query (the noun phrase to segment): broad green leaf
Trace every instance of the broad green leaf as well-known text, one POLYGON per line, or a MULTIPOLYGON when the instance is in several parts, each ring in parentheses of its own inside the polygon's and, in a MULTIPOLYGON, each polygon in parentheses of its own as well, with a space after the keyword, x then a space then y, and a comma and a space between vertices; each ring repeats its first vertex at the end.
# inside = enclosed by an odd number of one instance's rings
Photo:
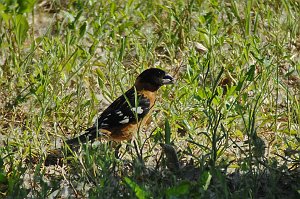
POLYGON ((81 26, 79 32, 80 38, 82 38, 86 32, 87 28, 87 22, 85 21, 81 26))
POLYGON ((27 36, 27 34, 29 27, 28 22, 25 16, 21 15, 17 15, 15 19, 15 29, 14 29, 16 37, 17 42, 19 46, 24 42, 27 36))
POLYGON ((246 74, 246 80, 249 81, 253 81, 254 80, 255 70, 255 66, 253 65, 251 65, 250 68, 246 74))
POLYGON ((200 178, 199 181, 200 186, 206 191, 208 188, 208 187, 210 184, 212 176, 209 171, 206 171, 202 173, 200 178))
POLYGON ((148 198, 148 194, 149 196, 148 192, 147 192, 141 188, 138 184, 134 182, 130 179, 127 177, 125 177, 125 181, 135 193, 137 198, 139 199, 143 199, 148 198))
POLYGON ((187 195, 188 194, 191 187, 190 183, 185 181, 176 186, 172 187, 168 189, 167 190, 166 192, 167 198, 171 198, 178 197, 185 195, 187 195))
POLYGON ((0 14, 1 12, 6 10, 6 6, 4 6, 4 5, 0 3, 0 14))
POLYGON ((37 0, 19 0, 17 1, 19 5, 18 8, 18 13, 22 14, 23 13, 28 13, 32 11, 34 7, 34 5, 36 1, 37 0))

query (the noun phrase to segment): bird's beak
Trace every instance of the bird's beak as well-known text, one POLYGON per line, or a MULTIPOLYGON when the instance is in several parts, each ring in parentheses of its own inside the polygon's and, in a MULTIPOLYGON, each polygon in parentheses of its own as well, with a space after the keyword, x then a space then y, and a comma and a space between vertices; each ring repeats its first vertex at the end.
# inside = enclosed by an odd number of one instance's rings
POLYGON ((167 74, 163 77, 162 82, 163 85, 169 84, 173 84, 174 83, 174 79, 171 75, 167 74))

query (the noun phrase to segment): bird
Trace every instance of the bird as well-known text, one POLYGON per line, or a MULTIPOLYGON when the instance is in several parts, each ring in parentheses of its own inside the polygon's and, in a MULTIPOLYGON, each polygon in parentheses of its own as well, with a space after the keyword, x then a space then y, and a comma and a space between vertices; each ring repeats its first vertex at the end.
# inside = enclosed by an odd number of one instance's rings
POLYGON ((85 130, 83 134, 71 139, 65 141, 70 146, 77 146, 81 143, 86 143, 90 141, 93 141, 99 138, 103 138, 107 140, 119 142, 126 140, 131 140, 133 136, 144 123, 151 114, 150 114, 155 103, 158 89, 162 86, 174 83, 174 78, 163 70, 158 68, 150 68, 145 70, 137 77, 133 86, 127 91, 116 99, 113 103, 108 106, 96 120, 93 126, 85 130))

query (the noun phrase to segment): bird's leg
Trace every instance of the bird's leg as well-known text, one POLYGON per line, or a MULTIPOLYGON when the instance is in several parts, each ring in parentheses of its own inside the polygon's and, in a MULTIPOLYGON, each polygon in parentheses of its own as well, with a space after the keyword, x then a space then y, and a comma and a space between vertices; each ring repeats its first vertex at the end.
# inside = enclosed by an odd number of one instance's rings
POLYGON ((144 164, 141 152, 138 148, 136 141, 134 139, 134 143, 133 141, 134 144, 134 147, 139 161, 143 166, 144 164))
POLYGON ((119 152, 121 151, 119 151, 122 145, 121 143, 117 145, 115 149, 115 157, 116 159, 120 159, 119 152))

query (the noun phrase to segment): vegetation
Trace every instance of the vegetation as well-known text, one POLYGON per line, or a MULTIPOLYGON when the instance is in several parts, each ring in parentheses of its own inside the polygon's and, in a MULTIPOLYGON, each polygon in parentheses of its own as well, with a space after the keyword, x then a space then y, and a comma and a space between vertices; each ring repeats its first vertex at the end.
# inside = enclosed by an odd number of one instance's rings
POLYGON ((189 198, 300 198, 300 76, 300 2, 296 0, 283 0, 243 1, 225 0, 221 1, 183 0, 170 1, 164 0, 149 1, 95 0, 0 0, 0 198, 189 198), (115 154, 115 144, 103 140, 94 144, 83 145, 79 151, 63 159, 63 165, 44 166, 44 157, 54 149, 61 147, 61 141, 79 134, 88 127, 107 105, 133 84, 135 78, 140 72, 149 67, 158 67, 166 70, 177 78, 174 86, 161 88, 152 119, 147 128, 139 131, 132 142, 124 143, 119 150, 119 158, 115 154))

